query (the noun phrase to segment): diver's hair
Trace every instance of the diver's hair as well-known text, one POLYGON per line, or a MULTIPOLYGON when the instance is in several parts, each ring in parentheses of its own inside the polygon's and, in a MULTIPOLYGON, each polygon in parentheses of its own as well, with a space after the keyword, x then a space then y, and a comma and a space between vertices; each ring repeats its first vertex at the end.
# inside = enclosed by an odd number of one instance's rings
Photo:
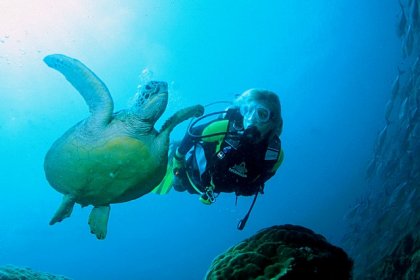
POLYGON ((268 107, 271 111, 270 121, 274 124, 274 132, 278 137, 282 133, 283 125, 283 121, 281 115, 281 106, 279 98, 277 94, 271 91, 264 89, 252 88, 239 95, 234 102, 234 106, 239 106, 243 104, 253 100, 261 103, 268 107))

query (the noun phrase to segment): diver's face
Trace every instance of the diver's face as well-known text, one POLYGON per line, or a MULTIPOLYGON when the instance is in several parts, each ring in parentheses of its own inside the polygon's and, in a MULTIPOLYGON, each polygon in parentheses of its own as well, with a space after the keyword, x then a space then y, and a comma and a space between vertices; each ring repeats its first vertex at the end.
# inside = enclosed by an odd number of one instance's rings
POLYGON ((253 139, 258 142, 266 138, 268 134, 272 129, 271 116, 271 111, 265 106, 255 101, 250 101, 240 107, 240 111, 243 118, 243 125, 245 130, 250 129, 254 127, 258 130, 259 134, 259 139, 253 139))

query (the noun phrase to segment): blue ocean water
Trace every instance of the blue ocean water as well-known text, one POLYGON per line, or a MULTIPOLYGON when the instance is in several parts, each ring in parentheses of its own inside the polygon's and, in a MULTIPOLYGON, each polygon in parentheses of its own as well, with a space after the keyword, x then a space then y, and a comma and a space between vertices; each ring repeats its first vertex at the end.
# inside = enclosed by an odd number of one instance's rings
MULTIPOLYGON (((76 279, 202 279, 214 257, 262 228, 277 224, 293 223, 308 227, 335 243, 339 242, 343 231, 343 215, 365 189, 364 170, 371 155, 375 138, 384 123, 384 110, 400 56, 400 42, 395 33, 399 2, 390 0, 286 1, 186 1, 155 0, 89 1, 16 0, 0 2, 0 152, 2 156, 0 178, 0 265, 11 264, 67 276, 76 279), (267 183, 264 196, 260 196, 244 231, 238 231, 235 226, 249 208, 252 198, 240 198, 235 206, 235 195, 220 195, 214 205, 205 206, 198 201, 198 197, 183 193, 172 192, 164 196, 149 194, 137 200, 112 206, 107 239, 100 241, 90 234, 87 223, 90 207, 83 208, 76 206, 71 217, 51 227, 47 224, 61 201, 61 195, 48 185, 43 172, 43 158, 50 145, 71 126, 89 114, 84 101, 65 79, 42 62, 43 57, 52 53, 62 53, 79 59, 91 68, 108 86, 114 99, 116 110, 127 107, 141 80, 141 72, 146 68, 155 79, 168 81, 171 89, 168 108, 157 126, 177 110, 186 106, 233 99, 234 95, 252 87, 263 87, 277 92, 282 104, 284 128, 281 138, 286 157, 277 174, 267 183)), ((181 139, 186 127, 186 123, 174 129, 172 140, 181 139)))

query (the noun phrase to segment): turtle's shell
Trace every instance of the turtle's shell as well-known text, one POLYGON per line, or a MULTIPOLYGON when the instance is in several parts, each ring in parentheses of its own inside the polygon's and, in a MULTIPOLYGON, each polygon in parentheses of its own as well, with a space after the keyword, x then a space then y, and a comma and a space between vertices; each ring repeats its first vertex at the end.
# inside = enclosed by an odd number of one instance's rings
POLYGON ((56 190, 64 194, 71 194, 76 197, 76 201, 82 205, 91 204, 97 206, 128 201, 135 199, 151 191, 160 181, 166 170, 166 152, 160 150, 158 145, 154 145, 155 133, 138 137, 131 137, 126 134, 102 133, 95 137, 82 136, 78 127, 72 129, 57 140, 48 152, 45 159, 44 167, 47 179, 56 190))

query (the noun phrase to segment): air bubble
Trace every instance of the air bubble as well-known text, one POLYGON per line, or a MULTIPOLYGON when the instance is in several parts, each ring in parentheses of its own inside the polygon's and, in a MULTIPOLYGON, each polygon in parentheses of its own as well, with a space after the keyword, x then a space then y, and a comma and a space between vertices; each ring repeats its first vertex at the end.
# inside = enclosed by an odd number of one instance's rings
POLYGON ((139 77, 140 79, 140 84, 143 85, 144 85, 151 81, 153 77, 153 72, 147 67, 143 69, 139 77))

